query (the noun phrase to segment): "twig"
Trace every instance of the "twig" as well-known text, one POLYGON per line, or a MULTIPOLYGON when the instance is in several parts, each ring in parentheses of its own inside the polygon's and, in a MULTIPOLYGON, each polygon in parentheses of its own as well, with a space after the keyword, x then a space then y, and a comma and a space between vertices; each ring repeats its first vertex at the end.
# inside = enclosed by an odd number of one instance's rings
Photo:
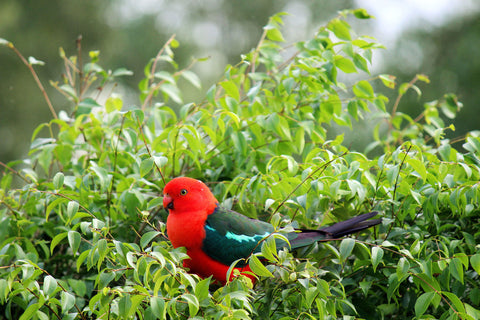
POLYGON ((38 76, 33 67, 14 45, 10 42, 8 42, 7 46, 15 52, 15 53, 28 68, 30 71, 37 85, 41 91, 48 106, 52 115, 55 119, 59 119, 50 100, 47 94, 45 89, 42 84, 38 76))

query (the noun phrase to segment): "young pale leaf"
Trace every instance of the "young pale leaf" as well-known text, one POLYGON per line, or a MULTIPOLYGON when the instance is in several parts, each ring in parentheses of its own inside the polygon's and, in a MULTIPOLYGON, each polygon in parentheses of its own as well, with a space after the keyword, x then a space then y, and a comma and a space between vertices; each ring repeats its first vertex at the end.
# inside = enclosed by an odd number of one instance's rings
POLYGON ((67 215, 69 219, 73 219, 71 218, 78 212, 79 206, 78 202, 74 201, 70 201, 67 206, 67 215))
POLYGON ((273 275, 261 262, 256 255, 251 255, 249 259, 249 265, 252 271, 256 274, 260 276, 271 277, 273 277, 273 275))
POLYGON ((267 199, 265 202, 265 209, 263 210, 267 211, 275 201, 274 199, 267 199))
POLYGON ((45 62, 38 60, 35 58, 31 56, 29 58, 28 56, 28 61, 30 65, 38 65, 42 66, 45 65, 45 62))
POLYGON ((346 238, 341 241, 339 250, 340 254, 340 258, 343 262, 344 261, 350 256, 355 245, 355 240, 350 238, 346 238))
POLYGON ((372 258, 372 263, 374 271, 376 271, 376 269, 381 260, 382 260, 384 253, 383 249, 380 247, 376 246, 372 248, 372 255, 371 260, 372 258))
POLYGON ((181 75, 189 82, 194 86, 199 89, 201 88, 201 82, 198 76, 194 73, 190 71, 186 70, 184 71, 183 71, 181 75))
POLYGON ((134 73, 132 71, 122 67, 122 68, 115 69, 112 74, 113 77, 126 76, 132 76, 134 73))
POLYGON ((47 275, 44 280, 44 283, 43 290, 46 295, 51 296, 57 288, 57 283, 56 279, 49 275, 47 275))
POLYGON ((407 273, 410 267, 410 265, 408 261, 405 257, 402 257, 399 261, 397 265, 396 271, 398 279, 401 280, 407 273))
POLYGON ((3 38, 0 38, 0 45, 7 46, 12 46, 12 43, 9 41, 3 38))
POLYGON ((66 313, 74 306, 75 302, 75 296, 70 293, 63 291, 61 293, 61 305, 62 311, 64 314, 66 313))
POLYGON ((80 245, 81 239, 81 235, 76 231, 71 230, 69 231, 68 232, 68 238, 69 244, 72 250, 74 255, 76 254, 80 245))
POLYGON ((54 177, 53 180, 53 184, 55 189, 61 189, 63 187, 64 181, 64 174, 62 172, 58 172, 54 177))
POLYGON ((180 91, 176 85, 173 85, 169 83, 164 83, 160 88, 161 91, 169 97, 175 102, 179 104, 183 103, 182 102, 181 94, 180 91))

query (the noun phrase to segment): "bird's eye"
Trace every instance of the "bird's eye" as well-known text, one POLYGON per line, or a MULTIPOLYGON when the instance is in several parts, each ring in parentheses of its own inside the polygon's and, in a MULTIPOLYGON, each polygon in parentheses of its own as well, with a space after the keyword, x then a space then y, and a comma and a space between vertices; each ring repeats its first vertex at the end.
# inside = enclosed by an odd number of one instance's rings
POLYGON ((180 192, 181 195, 185 195, 189 192, 185 189, 182 189, 180 192))

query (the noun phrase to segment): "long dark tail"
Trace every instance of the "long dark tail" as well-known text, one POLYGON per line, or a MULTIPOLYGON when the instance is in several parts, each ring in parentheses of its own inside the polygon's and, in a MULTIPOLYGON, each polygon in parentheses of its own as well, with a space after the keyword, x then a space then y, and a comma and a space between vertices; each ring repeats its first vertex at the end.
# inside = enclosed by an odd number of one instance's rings
POLYGON ((292 249, 297 248, 304 247, 320 241, 326 241, 339 238, 344 236, 350 234, 363 230, 381 223, 382 219, 377 219, 367 220, 379 214, 375 211, 357 216, 345 221, 340 222, 328 227, 316 230, 296 230, 300 232, 289 233, 287 236, 292 249))
POLYGON ((366 213, 352 218, 345 221, 339 222, 331 226, 325 228, 319 229, 324 232, 325 232, 328 238, 332 239, 337 238, 363 230, 381 223, 382 219, 377 219, 367 220, 377 215, 378 214, 377 210, 372 212, 366 213))

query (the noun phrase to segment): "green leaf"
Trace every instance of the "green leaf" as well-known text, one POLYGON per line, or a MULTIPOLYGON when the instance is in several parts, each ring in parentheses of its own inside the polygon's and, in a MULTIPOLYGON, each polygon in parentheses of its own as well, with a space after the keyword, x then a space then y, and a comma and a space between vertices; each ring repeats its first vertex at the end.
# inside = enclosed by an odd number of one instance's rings
POLYGON ((371 15, 365 10, 366 9, 361 8, 353 10, 353 15, 359 19, 370 19, 375 17, 371 15))
POLYGON ((77 259, 76 264, 77 272, 80 272, 80 268, 83 263, 90 253, 90 250, 84 250, 77 259))
POLYGON ((341 241, 339 250, 340 256, 341 261, 344 261, 350 256, 355 245, 355 240, 350 238, 346 238, 341 241))
POLYGON ((181 94, 177 86, 169 83, 165 83, 160 86, 160 90, 169 97, 175 102, 179 104, 183 103, 182 102, 181 94))
POLYGON ((415 313, 416 317, 419 317, 423 315, 426 311, 434 298, 435 292, 431 291, 432 292, 427 292, 422 294, 421 296, 417 298, 417 300, 415 304, 415 313))
POLYGON ((76 231, 70 230, 72 231, 68 231, 68 238, 69 244, 72 250, 74 255, 75 255, 78 250, 79 247, 81 242, 81 235, 76 231))
POLYGON ((34 316, 33 316, 43 305, 43 303, 39 302, 38 303, 34 303, 29 306, 28 307, 25 311, 19 318, 19 320, 29 320, 34 318, 34 316))
POLYGON ((143 249, 156 237, 161 233, 157 231, 149 231, 142 236, 140 241, 140 245, 143 249))
POLYGON ((182 297, 188 304, 190 317, 194 317, 197 314, 200 307, 199 304, 199 302, 196 296, 192 294, 183 294, 182 297))
POLYGON ((69 232, 64 232, 57 235, 53 238, 51 242, 50 249, 51 254, 53 254, 53 251, 56 246, 66 237, 67 237, 68 233, 69 232))
POLYGON ((350 31, 350 27, 346 21, 337 18, 332 20, 328 23, 327 28, 332 31, 335 35, 337 37, 342 40, 351 40, 350 31))
POLYGON ((396 77, 391 75, 385 74, 380 74, 379 77, 384 85, 388 88, 393 89, 395 88, 396 82, 395 83, 396 77))
POLYGON ((270 40, 278 42, 284 42, 285 40, 282 34, 278 28, 267 28, 267 30, 266 37, 270 40))
POLYGON ((452 276, 463 284, 464 282, 464 266, 459 258, 453 258, 450 263, 449 266, 450 274, 451 272, 452 276))
POLYGON ((371 258, 374 271, 375 272, 378 265, 382 260, 384 253, 382 248, 378 246, 374 246, 372 249, 372 256, 371 258))
POLYGON ((209 297, 209 287, 211 279, 212 278, 205 278, 197 283, 194 291, 196 296, 200 302, 209 297))
POLYGON ((134 73, 131 71, 127 69, 122 67, 122 68, 115 69, 112 73, 113 78, 114 77, 127 76, 132 76, 134 73))
POLYGON ((57 283, 56 279, 49 275, 47 275, 44 279, 44 283, 43 290, 46 295, 50 296, 54 293, 57 288, 57 283))
POLYGON ((201 82, 198 76, 194 73, 188 70, 184 70, 181 75, 189 82, 195 87, 199 89, 201 88, 201 82))
POLYGON ((346 73, 355 73, 358 71, 357 70, 353 61, 347 58, 340 56, 336 56, 335 59, 335 66, 336 66, 341 70, 346 73))
POLYGON ((86 98, 78 103, 76 110, 76 115, 89 114, 92 110, 92 109, 97 107, 101 107, 94 99, 90 98, 86 98))
POLYGON ((68 205, 67 206, 67 215, 69 219, 70 221, 74 215, 78 212, 79 207, 79 203, 75 201, 69 201, 68 205))
POLYGON ((427 175, 427 171, 424 163, 418 159, 407 157, 407 163, 412 166, 415 171, 419 174, 422 179, 422 180, 426 181, 427 175))
POLYGON ((131 319, 133 314, 134 314, 139 311, 139 304, 144 301, 144 295, 136 294, 132 296, 131 297, 131 305, 126 316, 127 319, 131 319))
POLYGON ((61 305, 62 311, 64 314, 66 313, 74 306, 75 302, 75 297, 71 294, 67 292, 63 291, 61 293, 61 305))
POLYGON ((219 84, 224 88, 226 95, 231 97, 234 98, 238 103, 240 100, 240 94, 238 89, 236 85, 231 81, 224 81, 219 84))
POLYGON ((8 289, 8 284, 7 280, 3 279, 0 279, 0 303, 3 304, 6 300, 8 296, 9 288, 8 289))
POLYGON ((123 105, 123 101, 121 98, 115 97, 109 97, 105 103, 105 106, 107 113, 111 113, 113 111, 119 111, 122 109, 123 105))
POLYGON ((405 275, 407 274, 410 267, 410 265, 408 261, 405 257, 402 257, 397 264, 396 272, 398 277, 399 281, 404 278, 405 275))
POLYGON ((130 294, 126 293, 118 302, 119 314, 123 319, 123 317, 127 318, 127 314, 128 314, 132 305, 130 294))
POLYGON ((106 188, 108 185, 109 180, 109 176, 107 171, 105 168, 98 166, 95 162, 91 161, 91 168, 95 173, 98 178, 99 178, 100 184, 102 190, 106 190, 106 188))
POLYGON ((358 283, 360 284, 359 285, 362 290, 363 293, 365 297, 368 295, 368 291, 370 290, 372 283, 372 281, 362 281, 358 283))
POLYGON ((273 275, 261 262, 256 255, 251 255, 249 259, 249 266, 254 273, 260 276, 267 277, 273 277, 273 275))
POLYGON ((375 96, 374 90, 369 82, 365 80, 362 80, 358 82, 353 86, 353 91, 356 96, 360 98, 373 99, 375 96))
POLYGON ((150 158, 148 158, 146 159, 141 161, 140 168, 140 173, 141 177, 145 177, 153 168, 154 164, 154 159, 150 158))
POLYGON ((165 319, 166 313, 166 308, 164 299, 161 297, 156 296, 150 298, 150 305, 152 309, 153 314, 159 319, 165 319))
POLYGON ((462 302, 455 294, 450 292, 442 291, 441 294, 442 294, 448 298, 454 306, 456 311, 458 312, 465 313, 465 308, 462 302))
POLYGON ((57 189, 57 190, 62 188, 64 183, 64 174, 61 172, 59 172, 54 176, 53 180, 53 184, 55 189, 57 189))
POLYGON ((472 267, 478 275, 479 273, 480 275, 480 254, 476 254, 470 257, 470 263, 472 267))

